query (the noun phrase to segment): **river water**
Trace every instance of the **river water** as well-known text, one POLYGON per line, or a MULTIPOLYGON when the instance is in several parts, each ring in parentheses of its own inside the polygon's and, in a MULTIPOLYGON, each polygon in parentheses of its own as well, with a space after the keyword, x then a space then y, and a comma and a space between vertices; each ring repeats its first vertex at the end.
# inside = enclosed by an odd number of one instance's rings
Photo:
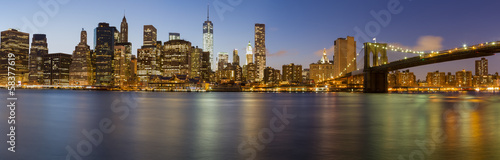
MULTIPOLYGON (((16 153, 8 152, 9 126, 7 122, 10 110, 6 107, 0 108, 0 153, 0 160, 56 160, 61 159, 104 160, 164 160, 207 159, 219 160, 248 159, 281 160, 304 159, 346 159, 350 160, 363 159, 393 159, 397 160, 420 159, 500 159, 500 98, 498 93, 452 93, 430 94, 373 94, 351 93, 176 93, 141 92, 78 91, 71 90, 17 90, 16 110, 16 153)), ((0 90, 4 92, 0 97, 6 105, 7 90, 0 90)))

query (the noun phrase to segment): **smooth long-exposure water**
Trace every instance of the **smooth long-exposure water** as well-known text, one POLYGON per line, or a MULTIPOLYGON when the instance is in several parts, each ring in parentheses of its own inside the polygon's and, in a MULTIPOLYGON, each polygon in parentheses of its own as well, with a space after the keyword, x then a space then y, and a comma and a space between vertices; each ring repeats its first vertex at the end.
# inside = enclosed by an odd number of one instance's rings
POLYGON ((297 159, 395 159, 399 160, 416 159, 500 159, 500 99, 498 94, 484 93, 424 94, 373 94, 351 93, 173 93, 139 92, 77 91, 69 90, 17 90, 16 127, 16 154, 8 151, 8 124, 9 110, 6 106, 7 90, 0 90, 4 92, 0 97, 5 104, 0 109, 0 160, 55 160, 62 159, 105 160, 159 160, 210 159, 217 160, 250 159, 286 160, 297 159))

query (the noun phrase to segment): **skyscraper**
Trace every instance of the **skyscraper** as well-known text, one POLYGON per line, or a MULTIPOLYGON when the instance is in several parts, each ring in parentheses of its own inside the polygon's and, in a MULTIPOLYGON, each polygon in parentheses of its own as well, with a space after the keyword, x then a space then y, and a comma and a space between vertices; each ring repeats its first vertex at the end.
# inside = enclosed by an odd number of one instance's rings
POLYGON ((161 41, 157 41, 157 31, 155 27, 151 25, 144 25, 143 46, 137 50, 137 73, 138 79, 142 85, 146 85, 152 75, 161 75, 160 69, 160 65, 161 45, 161 41))
POLYGON ((87 43, 87 33, 86 31, 82 29, 81 33, 80 42, 75 48, 75 49, 72 56, 72 62, 70 67, 70 71, 69 84, 72 85, 92 85, 93 83, 93 75, 91 60, 91 52, 90 47, 87 43))
POLYGON ((48 48, 47 39, 45 34, 34 34, 32 40, 30 52, 29 71, 30 69, 29 82, 32 84, 36 84, 38 85, 43 84, 43 69, 42 71, 43 63, 43 56, 48 54, 48 48))
POLYGON ((266 54, 265 35, 265 24, 255 24, 255 63, 257 67, 257 80, 261 81, 264 77, 264 70, 266 66, 266 54))
POLYGON ((95 45, 96 63, 96 67, 95 76, 96 80, 95 84, 99 86, 113 86, 113 63, 115 39, 115 35, 116 27, 110 27, 108 23, 99 23, 98 27, 95 30, 95 45))
POLYGON ((253 63, 253 50, 250 40, 246 49, 246 65, 251 64, 249 63, 253 63))
POLYGON ((207 22, 206 20, 203 24, 203 50, 206 52, 210 52, 210 56, 212 67, 210 68, 215 69, 216 69, 216 64, 214 58, 216 57, 215 53, 213 49, 213 38, 214 40, 213 33, 213 24, 209 19, 209 7, 208 5, 207 12, 207 22))
POLYGON ((334 72, 334 76, 340 76, 353 71, 357 70, 356 57, 356 42, 353 37, 348 37, 346 38, 338 38, 334 43, 334 65, 335 63, 334 72))
POLYGON ((128 24, 125 16, 124 16, 121 23, 120 30, 121 30, 120 35, 120 42, 118 43, 127 43, 128 41, 128 24))
POLYGON ((239 67, 240 63, 240 58, 238 54, 238 50, 236 49, 234 49, 233 52, 233 60, 232 64, 234 65, 238 65, 239 67))
POLYGON ((44 75, 43 82, 44 80, 44 85, 60 85, 65 86, 69 85, 70 69, 71 61, 72 58, 70 54, 60 53, 56 53, 52 54, 48 54, 43 56, 43 64, 44 62, 43 69, 44 75))
POLYGON ((8 30, 1 32, 1 38, 0 61, 0 84, 7 84, 8 68, 8 54, 12 52, 15 56, 15 78, 16 84, 28 82, 29 74, 29 33, 25 33, 14 29, 8 29, 8 30))
POLYGON ((144 32, 143 45, 146 46, 154 46, 156 45, 157 37, 157 29, 152 25, 144 25, 144 32))
POLYGON ((475 63, 475 73, 476 71, 475 75, 478 76, 487 76, 489 74, 488 71, 488 60, 485 58, 481 58, 481 60, 476 60, 475 63))

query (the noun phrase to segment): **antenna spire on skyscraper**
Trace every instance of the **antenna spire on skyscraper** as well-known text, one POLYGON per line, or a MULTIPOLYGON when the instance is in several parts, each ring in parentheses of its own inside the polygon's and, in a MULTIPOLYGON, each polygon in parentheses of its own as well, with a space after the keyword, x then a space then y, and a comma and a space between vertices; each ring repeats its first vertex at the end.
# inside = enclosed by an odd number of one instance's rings
POLYGON ((207 21, 209 21, 209 2, 207 5, 207 21))

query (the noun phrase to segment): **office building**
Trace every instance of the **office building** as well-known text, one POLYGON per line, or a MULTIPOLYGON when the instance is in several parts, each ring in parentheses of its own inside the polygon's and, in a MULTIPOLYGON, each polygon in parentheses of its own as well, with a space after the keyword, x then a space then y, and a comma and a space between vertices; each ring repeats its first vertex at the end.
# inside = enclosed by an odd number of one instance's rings
POLYGON ((113 65, 113 82, 114 86, 123 87, 125 87, 131 85, 129 81, 132 75, 130 71, 132 54, 131 55, 132 44, 128 42, 126 43, 119 43, 115 44, 114 48, 113 65))
POLYGON ((236 49, 234 49, 233 52, 233 60, 232 64, 234 65, 238 65, 239 67, 240 63, 240 58, 238 54, 238 50, 236 49))
POLYGON ((44 85, 53 85, 68 86, 69 84, 69 79, 70 67, 72 59, 72 55, 63 53, 55 53, 53 54, 48 54, 43 56, 43 64, 44 62, 43 69, 44 74, 43 79, 44 85))
POLYGON ((255 24, 255 58, 254 62, 257 67, 257 80, 260 81, 263 79, 264 73, 263 73, 266 66, 266 53, 265 34, 265 24, 255 24))
POLYGON ((203 51, 208 52, 210 52, 210 57, 212 66, 211 67, 212 69, 216 69, 216 60, 214 60, 216 57, 215 53, 213 49, 214 44, 214 40, 213 31, 214 27, 212 21, 210 21, 209 16, 209 7, 207 7, 207 19, 203 24, 203 51))
POLYGON ((338 38, 334 43, 334 65, 335 63, 334 70, 334 76, 341 76, 347 73, 357 70, 356 63, 356 42, 353 37, 348 37, 346 38, 338 38))
POLYGON ((96 57, 95 64, 96 65, 95 76, 96 80, 95 85, 100 86, 104 86, 106 87, 113 86, 113 61, 114 51, 115 39, 118 34, 116 34, 116 27, 110 27, 108 23, 99 23, 98 27, 95 30, 95 53, 96 57))
POLYGON ((87 43, 87 33, 86 31, 82 29, 80 36, 80 41, 78 45, 76 46, 72 56, 72 62, 70 67, 70 71, 69 84, 72 85, 80 86, 87 85, 93 85, 93 76, 92 57, 90 47, 87 43))
POLYGON ((329 79, 333 79, 334 77, 334 69, 335 65, 330 62, 326 56, 327 55, 326 48, 323 53, 322 59, 315 63, 310 64, 309 73, 309 79, 316 83, 328 80, 329 79))
POLYGON ((191 54, 192 50, 191 42, 183 40, 173 40, 164 43, 161 56, 160 55, 160 60, 161 72, 164 77, 172 77, 175 75, 190 75, 191 58, 191 54))
POLYGON ((29 58, 29 82, 30 84, 39 85, 43 84, 43 69, 42 71, 43 63, 43 56, 48 54, 48 46, 47 39, 45 34, 34 34, 32 39, 29 58))
POLYGON ((143 46, 155 46, 157 43, 157 29, 152 25, 144 25, 143 42, 143 46))
POLYGON ((220 52, 218 53, 217 62, 217 69, 215 70, 221 70, 227 67, 228 63, 229 63, 229 59, 228 54, 227 52, 220 52))
POLYGON ((27 83, 29 80, 29 33, 21 32, 15 29, 10 29, 1 32, 0 59, 0 84, 7 84, 8 68, 11 65, 8 65, 8 54, 12 52, 15 56, 15 72, 14 70, 16 84, 27 83))

